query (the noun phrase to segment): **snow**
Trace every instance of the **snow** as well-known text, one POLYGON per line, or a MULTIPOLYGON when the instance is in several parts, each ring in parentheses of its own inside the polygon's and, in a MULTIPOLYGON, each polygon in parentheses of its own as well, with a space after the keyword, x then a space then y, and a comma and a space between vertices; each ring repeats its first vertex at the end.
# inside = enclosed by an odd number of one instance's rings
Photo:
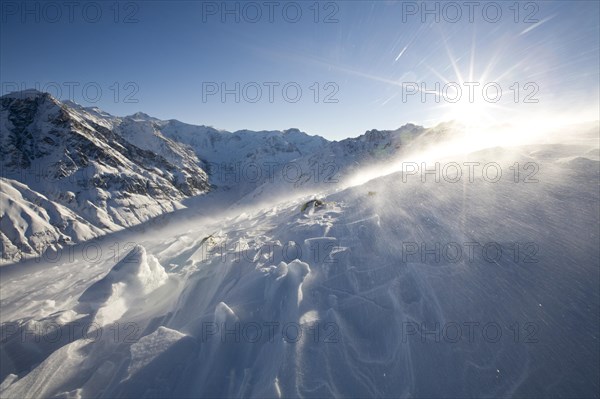
POLYGON ((142 246, 136 245, 120 262, 116 264, 106 276, 88 288, 79 299, 80 304, 86 305, 81 309, 85 309, 89 312, 95 312, 94 322, 97 326, 101 327, 114 322, 121 318, 129 309, 134 307, 155 290, 167 282, 168 276, 164 269, 153 255, 148 255, 142 246))
POLYGON ((94 108, 85 108, 72 102, 63 103, 44 93, 28 91, 4 96, 0 116, 0 131, 2 183, 2 264, 25 259, 63 248, 69 244, 81 242, 145 222, 151 218, 186 207, 180 202, 187 197, 204 193, 208 190, 207 175, 201 167, 201 162, 192 151, 161 136, 156 146, 146 145, 127 141, 128 135, 119 136, 121 124, 134 136, 149 129, 146 120, 128 124, 129 119, 118 118, 94 108), (19 202, 14 205, 5 204, 5 197, 19 202))
POLYGON ((131 363, 128 369, 128 373, 130 377, 146 367, 160 355, 185 336, 177 331, 161 326, 154 332, 142 338, 137 342, 131 345, 130 349, 131 355, 131 363))
POLYGON ((100 234, 101 230, 90 224, 75 213, 61 204, 49 200, 44 196, 29 189, 26 185, 13 180, 0 178, 2 184, 0 188, 0 207, 3 211, 3 216, 0 222, 0 233, 8 239, 2 242, 11 245, 18 245, 27 254, 35 254, 39 248, 48 248, 55 249, 57 243, 64 243, 71 240, 84 241, 92 238, 100 234))
MULTIPOLYGON (((352 179, 375 159, 368 156, 345 172, 345 184, 304 186, 294 191, 281 180, 260 184, 263 194, 217 191, 186 201, 186 208, 94 241, 99 259, 84 255, 85 242, 59 251, 59 261, 27 261, 0 269, 0 303, 2 330, 0 345, 0 397, 434 397, 593 397, 599 390, 600 273, 598 138, 585 130, 571 130, 568 137, 547 136, 548 140, 506 145, 500 143, 461 152, 431 153, 426 143, 415 142, 413 153, 405 153, 405 161, 429 159, 441 162, 498 162, 505 178, 492 183, 479 174, 456 183, 421 179, 393 163, 352 179), (538 163, 537 182, 514 181, 510 166, 538 163), (48 328, 57 324, 64 332, 60 340, 50 343, 48 328), (326 204, 301 213, 300 206, 317 197, 326 204), (77 323, 89 329, 66 334, 77 323), (495 326, 500 326, 502 335, 495 340, 495 326), (462 250, 459 259, 447 249, 462 250), (457 327, 462 334, 454 340, 457 327)), ((192 147, 217 135, 208 128, 188 127, 170 121, 167 127, 142 129, 148 148, 159 142, 151 137, 186 137, 192 147)), ((322 149, 351 165, 348 148, 367 148, 381 132, 370 132, 359 140, 322 149)), ((9 194, 8 210, 25 197, 21 185, 1 185, 9 194)), ((429 137, 444 149, 445 133, 429 137)), ((265 134, 279 144, 281 133, 265 134)), ((227 133, 219 140, 233 140, 237 133, 227 133)), ((401 134, 411 134, 410 125, 401 134)))
POLYGON ((209 190, 227 192, 225 202, 242 206, 264 202, 267 206, 275 198, 292 195, 298 197, 306 193, 329 189, 366 165, 391 159, 426 130, 410 123, 394 131, 370 131, 359 137, 334 142, 293 129, 281 131, 246 131, 228 132, 205 126, 194 126, 174 120, 163 121, 140 112, 127 117, 116 117, 96 108, 84 107, 71 101, 61 102, 43 93, 26 91, 5 96, 0 117, 0 141, 3 150, 2 175, 11 185, 22 184, 26 189, 43 197, 50 208, 58 207, 63 222, 55 224, 35 205, 24 203, 25 210, 36 223, 19 220, 14 212, 3 218, 5 232, 0 232, 2 243, 2 262, 7 264, 61 249, 67 246, 144 223, 152 218, 181 209, 209 190), (44 231, 45 239, 33 240, 32 233, 44 231), (77 218, 77 223, 64 222, 77 218))

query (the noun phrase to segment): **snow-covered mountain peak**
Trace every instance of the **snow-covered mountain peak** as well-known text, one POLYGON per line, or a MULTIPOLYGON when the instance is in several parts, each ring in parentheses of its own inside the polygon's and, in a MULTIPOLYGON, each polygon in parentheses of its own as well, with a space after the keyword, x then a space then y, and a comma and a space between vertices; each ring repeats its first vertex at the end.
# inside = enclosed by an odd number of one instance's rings
MULTIPOLYGON (((19 206, 22 211, 11 213, 3 211, 0 237, 3 259, 17 259, 51 248, 59 248, 66 242, 79 242, 107 232, 134 225, 159 215, 182 207, 180 200, 207 192, 209 188, 208 177, 197 157, 182 145, 162 138, 163 147, 148 148, 123 134, 119 129, 123 121, 99 110, 94 110, 69 102, 62 103, 46 93, 27 91, 2 97, 0 112, 0 176, 3 180, 2 189, 3 194, 22 197, 19 206), (35 204, 40 202, 40 196, 46 204, 42 210, 35 204)), ((142 129, 142 123, 132 125, 142 129)))
POLYGON ((33 254, 43 247, 61 247, 63 242, 76 242, 107 232, 134 225, 159 215, 182 207, 182 200, 205 193, 211 189, 229 192, 230 202, 239 202, 246 196, 256 197, 278 193, 289 193, 291 189, 318 190, 320 186, 334 182, 366 163, 385 160, 396 156, 423 128, 408 124, 395 131, 371 130, 361 136, 336 142, 292 128, 285 130, 262 131, 242 130, 230 132, 207 126, 196 126, 176 120, 160 120, 142 112, 123 117, 113 116, 96 107, 85 107, 71 101, 60 101, 47 94, 32 89, 3 96, 0 111, 1 177, 6 179, 5 192, 17 193, 24 198, 23 209, 34 208, 29 214, 38 214, 33 200, 43 195, 64 222, 56 223, 57 217, 40 213, 38 222, 22 221, 15 214, 7 218, 0 232, 5 255, 7 248, 23 247, 26 254, 33 254), (260 178, 247 180, 244 174, 249 166, 260 178), (288 168, 292 162, 297 179, 290 181, 288 168))
POLYGON ((437 167, 439 177, 410 174, 398 165, 431 145, 444 150, 457 132, 451 123, 428 129, 409 124, 395 130, 370 130, 358 137, 334 142, 295 130, 222 132, 212 128, 177 122, 103 116, 102 112, 35 95, 25 99, 1 99, 0 255, 12 262, 48 251, 41 259, 0 269, 1 313, 0 360, 0 396, 4 398, 183 397, 547 397, 593 397, 598 391, 598 235, 598 125, 571 129, 569 143, 479 147, 458 157, 443 150, 433 160, 482 166, 456 177, 437 167), (505 173, 492 182, 482 165, 492 160, 505 173), (275 165, 269 179, 262 165, 275 165))
POLYGON ((39 91, 35 89, 24 89, 26 90, 12 92, 4 95, 0 97, 0 99, 31 99, 43 97, 47 97, 54 98, 48 93, 39 91))
POLYGON ((138 121, 160 121, 160 119, 152 117, 149 115, 145 113, 141 112, 137 112, 133 114, 125 117, 126 118, 132 119, 138 121))

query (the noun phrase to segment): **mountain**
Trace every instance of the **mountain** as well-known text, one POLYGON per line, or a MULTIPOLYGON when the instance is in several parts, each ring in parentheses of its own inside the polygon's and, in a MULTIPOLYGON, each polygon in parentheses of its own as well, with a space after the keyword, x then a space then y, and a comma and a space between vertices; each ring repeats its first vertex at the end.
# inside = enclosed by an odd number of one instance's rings
POLYGON ((186 207, 185 201, 213 191, 228 192, 226 203, 253 201, 258 197, 275 196, 295 190, 316 190, 337 183, 361 165, 396 158, 403 147, 426 129, 409 124, 395 131, 370 131, 359 137, 333 142, 318 136, 311 136, 296 129, 281 131, 247 131, 227 132, 204 126, 194 126, 174 120, 159 120, 141 112, 125 117, 116 117, 96 108, 87 108, 69 101, 61 102, 46 94, 31 89, 6 95, 0 98, 0 140, 2 159, 0 163, 1 194, 0 247, 2 261, 8 263, 30 257, 137 225, 169 212, 186 207))
POLYGON ((177 143, 165 139, 161 151, 157 152, 135 145, 119 132, 119 126, 127 121, 112 117, 99 111, 61 103, 46 93, 27 91, 1 96, 0 125, 2 196, 2 219, 0 226, 4 259, 11 248, 19 248, 12 258, 39 253, 45 249, 59 247, 66 242, 77 242, 108 232, 135 225, 148 219, 181 207, 180 199, 209 191, 208 177, 193 153, 177 143))
MULTIPOLYGON (((168 398, 231 397, 269 398, 288 397, 416 397, 420 398, 511 397, 594 397, 599 390, 598 331, 600 327, 599 264, 600 260, 599 159, 597 124, 588 133, 571 127, 554 142, 549 134, 539 143, 514 146, 495 145, 457 155, 449 153, 433 161, 449 164, 497 164, 504 173, 498 181, 476 169, 471 179, 465 172, 461 179, 423 179, 400 168, 390 173, 382 170, 367 182, 349 187, 329 186, 314 203, 314 193, 277 202, 172 221, 176 211, 144 231, 131 229, 119 236, 96 243, 101 252, 113 254, 98 261, 86 258, 85 243, 63 253, 59 263, 30 262, 0 268, 2 331, 0 338, 0 397, 109 398, 155 397, 168 398), (529 163, 540 167, 535 175, 524 166, 529 163), (522 173, 515 179, 515 162, 522 173)), ((331 147, 343 152, 357 147, 360 154, 396 133, 376 132, 331 147)), ((443 132, 432 132, 435 141, 445 137, 443 132)), ((446 141, 436 141, 443 148, 449 148, 446 141)))

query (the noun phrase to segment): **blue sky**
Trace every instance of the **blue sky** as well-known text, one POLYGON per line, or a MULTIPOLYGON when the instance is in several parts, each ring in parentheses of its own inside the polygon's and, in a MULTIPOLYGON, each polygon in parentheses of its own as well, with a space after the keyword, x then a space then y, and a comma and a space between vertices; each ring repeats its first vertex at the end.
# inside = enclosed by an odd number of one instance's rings
POLYGON ((25 15, 22 2, 2 1, 0 69, 3 95, 17 87, 47 87, 52 94, 60 85, 62 99, 70 99, 87 106, 97 106, 118 116, 141 111, 157 117, 230 130, 244 129, 265 130, 296 128, 334 140, 358 135, 371 128, 394 129, 408 122, 430 125, 446 120, 474 118, 488 122, 499 122, 534 114, 583 113, 585 118, 598 117, 600 9, 597 1, 480 2, 471 11, 465 2, 397 2, 385 1, 297 2, 275 1, 271 20, 267 3, 178 1, 102 2, 76 2, 72 9, 64 2, 28 2, 25 15), (222 85, 234 91, 238 82, 239 103, 233 93, 221 98, 222 85), (436 82, 441 96, 431 93, 422 98, 421 89, 436 91, 436 82), (473 87, 473 100, 468 99, 469 87, 473 87), (303 93, 294 103, 298 87, 303 93), (262 96, 257 99, 256 87, 260 87, 262 96), (103 91, 96 97, 97 86, 103 91), (269 102, 269 86, 273 91, 269 102))

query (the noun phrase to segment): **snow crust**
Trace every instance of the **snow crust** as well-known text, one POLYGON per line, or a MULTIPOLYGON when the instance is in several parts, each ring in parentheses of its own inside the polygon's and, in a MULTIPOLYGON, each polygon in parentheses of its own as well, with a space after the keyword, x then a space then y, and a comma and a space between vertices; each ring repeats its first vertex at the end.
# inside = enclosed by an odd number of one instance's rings
MULTIPOLYGON (((104 255, 96 260, 84 255, 83 244, 72 246, 77 251, 54 262, 29 261, 0 268, 0 398, 191 397, 594 397, 598 393, 600 308, 599 157, 596 124, 588 131, 571 130, 569 135, 521 145, 496 146, 433 158, 441 162, 496 162, 507 177, 493 183, 478 173, 472 181, 424 180, 392 166, 350 187, 326 186, 301 194, 278 182, 263 187, 262 196, 251 190, 231 207, 226 193, 212 193, 185 209, 148 223, 144 228, 124 230, 96 243, 104 255), (537 163, 536 182, 514 181, 510 166, 537 163), (325 205, 302 213, 302 205, 318 196, 325 205), (442 248, 456 243, 463 251, 458 260, 442 248), (287 187, 288 197, 272 194, 287 187), (440 244, 439 259, 430 251, 440 244), (63 334, 56 339, 56 325, 63 334), (502 329, 496 340, 495 326, 502 329), (457 326, 462 334, 454 340, 457 326)), ((41 223, 22 204, 45 200, 17 183, 2 181, 3 201, 21 231, 41 223)), ((190 128, 171 121, 163 127, 143 129, 148 135, 185 136, 190 128)), ((369 143, 372 132, 357 142, 369 143)), ((151 140, 145 143, 151 149, 158 141, 151 140)), ((439 134, 431 142, 440 144, 439 134)))

